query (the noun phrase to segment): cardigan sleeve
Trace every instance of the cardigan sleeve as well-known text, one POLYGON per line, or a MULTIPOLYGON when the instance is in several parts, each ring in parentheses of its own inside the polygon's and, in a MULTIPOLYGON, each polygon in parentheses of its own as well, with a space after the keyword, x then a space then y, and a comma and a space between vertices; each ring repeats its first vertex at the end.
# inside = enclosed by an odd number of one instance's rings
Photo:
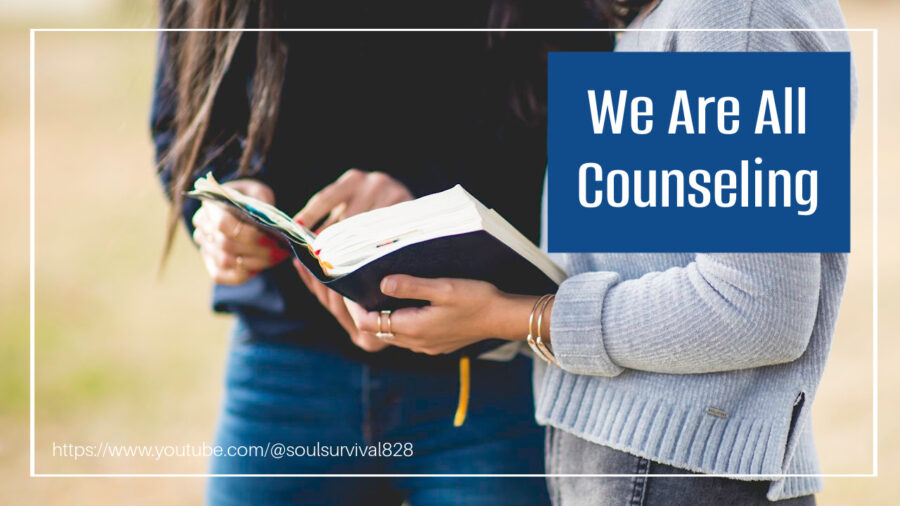
POLYGON ((552 310, 551 339, 553 349, 563 369, 580 374, 614 376, 626 368, 665 373, 703 373, 757 367, 797 360, 806 349, 817 314, 820 279, 820 254, 698 254, 695 260, 686 266, 647 274, 637 279, 619 282, 616 272, 590 272, 575 276, 562 283, 552 310))

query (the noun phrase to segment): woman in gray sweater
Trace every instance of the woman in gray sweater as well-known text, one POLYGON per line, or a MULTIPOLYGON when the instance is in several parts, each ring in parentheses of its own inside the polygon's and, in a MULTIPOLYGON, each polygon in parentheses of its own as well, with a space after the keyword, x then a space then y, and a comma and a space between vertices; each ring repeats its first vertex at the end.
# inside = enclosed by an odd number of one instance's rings
MULTIPOLYGON (((549 478, 551 496, 556 504, 718 505, 723 504, 814 504, 813 494, 822 488, 812 431, 810 411, 829 350, 845 281, 847 261, 845 254, 558 254, 554 258, 570 275, 552 299, 502 293, 490 284, 470 280, 422 279, 398 275, 385 277, 380 288, 388 295, 432 301, 428 308, 396 310, 391 316, 392 344, 431 354, 444 353, 490 336, 523 342, 528 334, 540 334, 551 365, 536 360, 536 418, 547 427, 547 471, 549 478), (578 474, 625 474, 629 477, 579 478, 578 474), (730 477, 706 477, 701 474, 741 475, 730 477)), ((646 5, 628 28, 734 28, 733 32, 625 31, 618 40, 615 51, 850 51, 846 32, 740 31, 747 28, 845 28, 836 0, 665 0, 646 5)), ((360 330, 378 331, 378 316, 348 302, 360 330)))

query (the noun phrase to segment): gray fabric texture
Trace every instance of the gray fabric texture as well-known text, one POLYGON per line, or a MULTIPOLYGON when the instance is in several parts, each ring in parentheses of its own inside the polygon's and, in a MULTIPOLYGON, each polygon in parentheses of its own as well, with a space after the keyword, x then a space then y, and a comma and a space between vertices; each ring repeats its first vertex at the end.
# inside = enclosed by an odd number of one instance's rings
MULTIPOLYGON (((568 432, 585 440, 676 467, 703 473, 753 474, 755 479, 771 481, 767 496, 772 500, 808 495, 822 489, 822 479, 810 476, 778 478, 771 475, 820 473, 809 414, 830 348, 846 277, 847 257, 843 254, 556 254, 551 256, 571 275, 560 287, 552 310, 551 339, 560 367, 546 366, 536 359, 536 417, 539 422, 568 432)), ((845 28, 844 19, 834 0, 664 0, 628 28, 684 29, 689 28, 845 28)), ((615 51, 850 51, 846 32, 652 32, 623 32, 615 51)), ((584 232, 603 234, 603 223, 586 224, 584 232)), ((855 79, 852 85, 852 111, 856 105, 855 79)), ((546 228, 546 190, 543 221, 546 228)))

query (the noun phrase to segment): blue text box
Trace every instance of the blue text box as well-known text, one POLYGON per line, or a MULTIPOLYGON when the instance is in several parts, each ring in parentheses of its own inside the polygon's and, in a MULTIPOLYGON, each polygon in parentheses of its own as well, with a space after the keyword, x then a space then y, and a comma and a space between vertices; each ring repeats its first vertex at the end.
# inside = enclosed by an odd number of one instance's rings
POLYGON ((548 244, 551 252, 848 252, 850 243, 850 54, 845 53, 556 53, 549 54, 548 138, 549 206, 548 244), (678 119, 685 120, 684 110, 690 110, 694 134, 688 133, 684 120, 672 134, 668 132, 676 103, 688 106, 679 110, 678 119), (609 113, 603 118, 604 91, 609 92, 607 113, 622 111, 617 134, 609 113), (700 133, 700 97, 706 98, 704 132, 700 133), (761 132, 756 131, 762 102, 765 124, 761 132), (589 90, 594 90, 596 114, 592 114, 589 90), (780 134, 773 133, 772 118, 777 117, 780 134), (606 119, 598 122, 603 133, 595 133, 595 117, 606 119), (705 207, 702 190, 704 184, 709 194, 705 207), (620 106, 621 90, 626 90, 624 105, 620 106), (656 199, 651 199, 651 186, 655 185, 656 199), (648 102, 652 103, 652 115, 647 114, 648 102), (633 126, 632 112, 639 113, 633 126), (642 190, 635 196, 638 181, 642 190))

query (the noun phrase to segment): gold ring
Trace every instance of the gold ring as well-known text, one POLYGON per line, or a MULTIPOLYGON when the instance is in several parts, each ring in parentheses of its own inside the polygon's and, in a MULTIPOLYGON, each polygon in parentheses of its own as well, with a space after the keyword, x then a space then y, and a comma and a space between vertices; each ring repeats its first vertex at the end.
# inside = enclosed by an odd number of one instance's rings
POLYGON ((380 310, 377 316, 377 331, 375 336, 380 339, 391 339, 395 337, 392 331, 391 314, 391 310, 380 310), (383 332, 382 325, 383 317, 386 317, 387 323, 387 332, 383 332))
POLYGON ((242 255, 238 255, 236 258, 236 262, 237 266, 243 268, 244 263, 244 259, 242 255))

